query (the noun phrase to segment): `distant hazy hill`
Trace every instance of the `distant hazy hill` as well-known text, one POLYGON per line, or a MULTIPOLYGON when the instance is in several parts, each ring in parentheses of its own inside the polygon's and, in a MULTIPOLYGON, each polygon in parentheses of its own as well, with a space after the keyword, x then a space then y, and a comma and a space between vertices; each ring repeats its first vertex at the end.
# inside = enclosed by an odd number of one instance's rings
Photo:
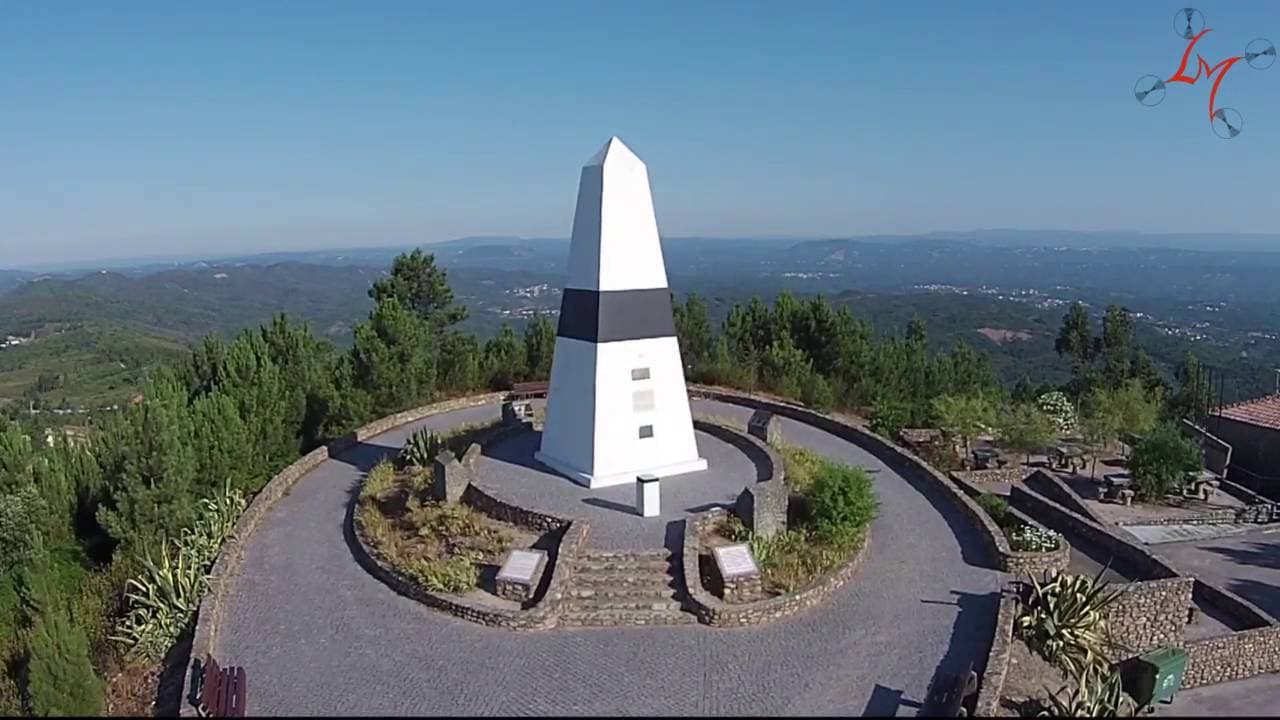
POLYGON ((0 332, 26 332, 46 325, 78 322, 113 323, 164 336, 193 339, 212 332, 230 332, 268 320, 276 311, 311 320, 318 333, 341 336, 349 331, 350 323, 368 313, 367 287, 384 271, 380 269, 279 263, 274 265, 217 265, 166 271, 135 277, 104 271, 74 279, 50 278, 28 282, 0 299, 0 332))
POLYGON ((4 295, 28 280, 33 276, 32 273, 22 271, 4 270, 0 270, 0 295, 4 295))

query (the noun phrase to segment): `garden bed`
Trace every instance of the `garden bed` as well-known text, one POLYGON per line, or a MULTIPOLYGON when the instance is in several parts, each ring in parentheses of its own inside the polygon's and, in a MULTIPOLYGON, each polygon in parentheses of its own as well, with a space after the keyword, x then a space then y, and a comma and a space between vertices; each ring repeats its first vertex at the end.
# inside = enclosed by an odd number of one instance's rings
POLYGON ((544 534, 495 519, 465 504, 445 504, 429 498, 430 474, 417 468, 399 471, 385 461, 372 469, 362 489, 355 513, 361 532, 373 551, 405 577, 429 592, 455 594, 500 604, 509 602, 497 598, 493 580, 505 555, 509 550, 544 546, 544 534))
POLYGON ((739 604, 772 598, 803 590, 844 565, 863 545, 867 529, 879 506, 869 476, 864 470, 826 460, 809 451, 785 446, 780 451, 786 465, 785 480, 790 492, 788 507, 788 529, 769 538, 755 537, 732 510, 698 527, 699 573, 705 587, 714 586, 709 580, 714 567, 713 548, 727 544, 747 543, 760 570, 764 597, 731 600, 739 604))

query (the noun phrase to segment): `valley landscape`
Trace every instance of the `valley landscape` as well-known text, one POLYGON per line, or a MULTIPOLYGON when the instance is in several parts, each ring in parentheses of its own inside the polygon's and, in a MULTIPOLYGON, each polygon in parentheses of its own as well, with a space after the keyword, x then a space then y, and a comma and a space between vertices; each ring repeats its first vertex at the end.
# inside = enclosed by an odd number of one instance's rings
MULTIPOLYGON (((695 293, 706 300, 712 319, 719 324, 733 305, 757 296, 769 302, 784 290, 800 297, 820 294, 869 321, 878 333, 900 334, 914 315, 924 319, 932 346, 943 350, 961 339, 988 357, 1008 388, 1024 377, 1036 384, 1059 384, 1069 377, 1069 367, 1053 349, 1065 307, 1080 300, 1098 316, 1108 304, 1120 304, 1135 314, 1137 340, 1169 378, 1188 351, 1222 374, 1224 401, 1253 397, 1273 389, 1280 348, 1280 253, 1257 250, 1280 237, 1097 236, 1083 233, 994 231, 917 236, 811 240, 671 238, 663 242, 676 298, 695 293)), ((392 258, 407 248, 276 253, 185 262, 84 267, 48 272, 9 270, 0 275, 0 335, 30 340, 0 350, 0 402, 12 409, 33 403, 48 409, 90 410, 122 403, 136 394, 149 368, 178 356, 209 333, 229 338, 282 312, 339 346, 350 345, 352 328, 372 307, 367 288, 387 272, 392 258)), ((463 326, 486 339, 505 323, 520 331, 533 314, 558 314, 568 240, 480 237, 423 245, 447 271, 457 297, 473 309, 463 326)))

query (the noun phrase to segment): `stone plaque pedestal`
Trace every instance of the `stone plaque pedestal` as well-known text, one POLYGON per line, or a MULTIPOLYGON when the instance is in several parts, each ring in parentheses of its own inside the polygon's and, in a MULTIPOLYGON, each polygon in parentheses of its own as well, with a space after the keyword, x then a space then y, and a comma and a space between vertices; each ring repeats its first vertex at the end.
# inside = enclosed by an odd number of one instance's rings
POLYGON ((717 547, 712 550, 722 597, 725 602, 748 602, 762 598, 764 593, 760 572, 747 544, 737 544, 717 547))
POLYGON ((545 551, 534 549, 517 549, 509 552, 498 572, 495 582, 495 592, 499 597, 522 603, 531 600, 537 588, 546 565, 547 555, 545 551))

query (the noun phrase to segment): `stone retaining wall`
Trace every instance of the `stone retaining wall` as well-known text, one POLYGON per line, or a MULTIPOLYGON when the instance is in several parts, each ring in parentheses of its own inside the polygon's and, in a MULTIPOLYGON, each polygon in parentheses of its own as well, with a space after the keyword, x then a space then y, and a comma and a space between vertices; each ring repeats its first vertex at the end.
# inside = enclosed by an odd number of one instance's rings
POLYGON ((821 603, 851 579, 856 573, 867 553, 871 540, 870 527, 865 533, 862 544, 843 565, 799 591, 754 602, 729 604, 716 597, 703 587, 699 570, 700 541, 699 530, 718 521, 728 513, 725 509, 719 508, 685 520, 682 555, 684 578, 687 592, 686 609, 695 615, 701 623, 717 627, 737 627, 763 624, 791 615, 821 603))
POLYGON ((1192 602, 1193 577, 1178 577, 1166 579, 1138 582, 1116 586, 1122 593, 1105 612, 1114 661, 1122 661, 1160 646, 1181 646, 1192 602))
POLYGON ((1125 565, 1126 574, 1146 580, 1174 578, 1181 575, 1167 559, 1151 551, 1135 539, 1130 540, 1127 533, 1117 527, 1104 526, 1086 519, 1027 487, 1016 486, 1011 489, 1010 503, 1044 525, 1066 535, 1077 535, 1109 552, 1125 565))
POLYGON ((1020 604, 1014 587, 1006 587, 1002 592, 993 639, 982 674, 979 679, 979 690, 973 715, 975 717, 996 717, 1012 650, 1014 625, 1020 608, 1020 604))
POLYGON ((1203 525, 1232 524, 1237 522, 1238 510, 1233 508, 1223 508, 1225 509, 1181 516, 1175 515, 1152 518, 1136 519, 1122 521, 1116 524, 1121 526, 1166 525, 1203 525))
MULTIPOLYGON (((1051 573, 1065 570, 1070 564, 1070 547, 1064 539, 1060 539, 1059 546, 1056 550, 1045 553, 1022 551, 1013 551, 1006 535, 1004 548, 998 548, 1000 570, 1019 576, 1031 573, 1038 577, 1045 572, 1051 573)), ((950 472, 950 478, 969 497, 976 498, 986 491, 961 472, 950 472)), ((1042 524, 1010 505, 1007 511, 1023 524, 1044 528, 1042 524)))
POLYGON ((824 415, 799 405, 748 395, 726 388, 690 384, 688 388, 690 397, 707 399, 755 409, 761 409, 808 424, 854 444, 872 454, 905 479, 918 487, 923 485, 938 491, 946 501, 956 506, 977 530, 986 550, 988 567, 999 569, 999 556, 1010 551, 1003 533, 978 505, 945 476, 915 454, 867 428, 860 419, 835 413, 824 415))
POLYGON ((1070 545, 1063 539, 1059 537, 1059 545, 1057 549, 1047 552, 1011 551, 1001 555, 1000 562, 1001 570, 1017 576, 1033 575, 1038 578, 1046 573, 1052 574, 1066 570, 1070 563, 1070 545))
POLYGON ((1008 467, 995 469, 975 470, 962 470, 952 471, 951 475, 972 483, 993 483, 1014 484, 1023 482, 1030 473, 1027 469, 1020 467, 1008 467))
MULTIPOLYGON (((221 620, 223 594, 243 559, 244 546, 259 522, 273 504, 287 493, 299 479, 323 463, 358 443, 399 426, 420 420, 431 415, 495 403, 501 399, 502 392, 448 400, 405 411, 374 421, 341 438, 308 453, 275 475, 253 498, 236 523, 232 537, 223 546, 210 572, 210 589, 201 599, 196 615, 190 657, 200 659, 213 653, 216 643, 216 633, 221 620)), ((188 701, 192 673, 186 672, 180 715, 195 716, 197 712, 188 701)))
POLYGON ((1097 514, 1074 489, 1055 475, 1041 470, 1037 470, 1024 481, 1026 487, 1099 525, 1106 526, 1110 523, 1097 514))
POLYGON ((1186 643, 1184 647, 1188 655, 1187 665, 1181 688, 1190 688, 1248 678, 1267 673, 1280 672, 1280 627, 1264 627, 1186 643))
POLYGON ((567 520, 524 508, 501 499, 490 489, 482 489, 473 482, 468 488, 463 497, 464 502, 487 515, 501 521, 543 532, 554 531, 568 524, 567 520))
POLYGON ((1253 629, 1275 625, 1275 619, 1252 603, 1229 591, 1201 581, 1197 579, 1193 591, 1193 600, 1197 605, 1208 606, 1236 620, 1240 630, 1253 629))
POLYGON ((355 539, 352 552, 358 563, 368 572, 399 594, 468 621, 487 626, 515 630, 549 629, 555 626, 565 597, 565 591, 573 563, 585 541, 589 531, 589 524, 584 520, 560 521, 564 529, 554 554, 548 558, 548 566, 542 576, 551 575, 540 601, 528 609, 509 610, 458 595, 428 591, 415 582, 405 577, 372 548, 365 537, 358 516, 352 513, 349 518, 355 539))

